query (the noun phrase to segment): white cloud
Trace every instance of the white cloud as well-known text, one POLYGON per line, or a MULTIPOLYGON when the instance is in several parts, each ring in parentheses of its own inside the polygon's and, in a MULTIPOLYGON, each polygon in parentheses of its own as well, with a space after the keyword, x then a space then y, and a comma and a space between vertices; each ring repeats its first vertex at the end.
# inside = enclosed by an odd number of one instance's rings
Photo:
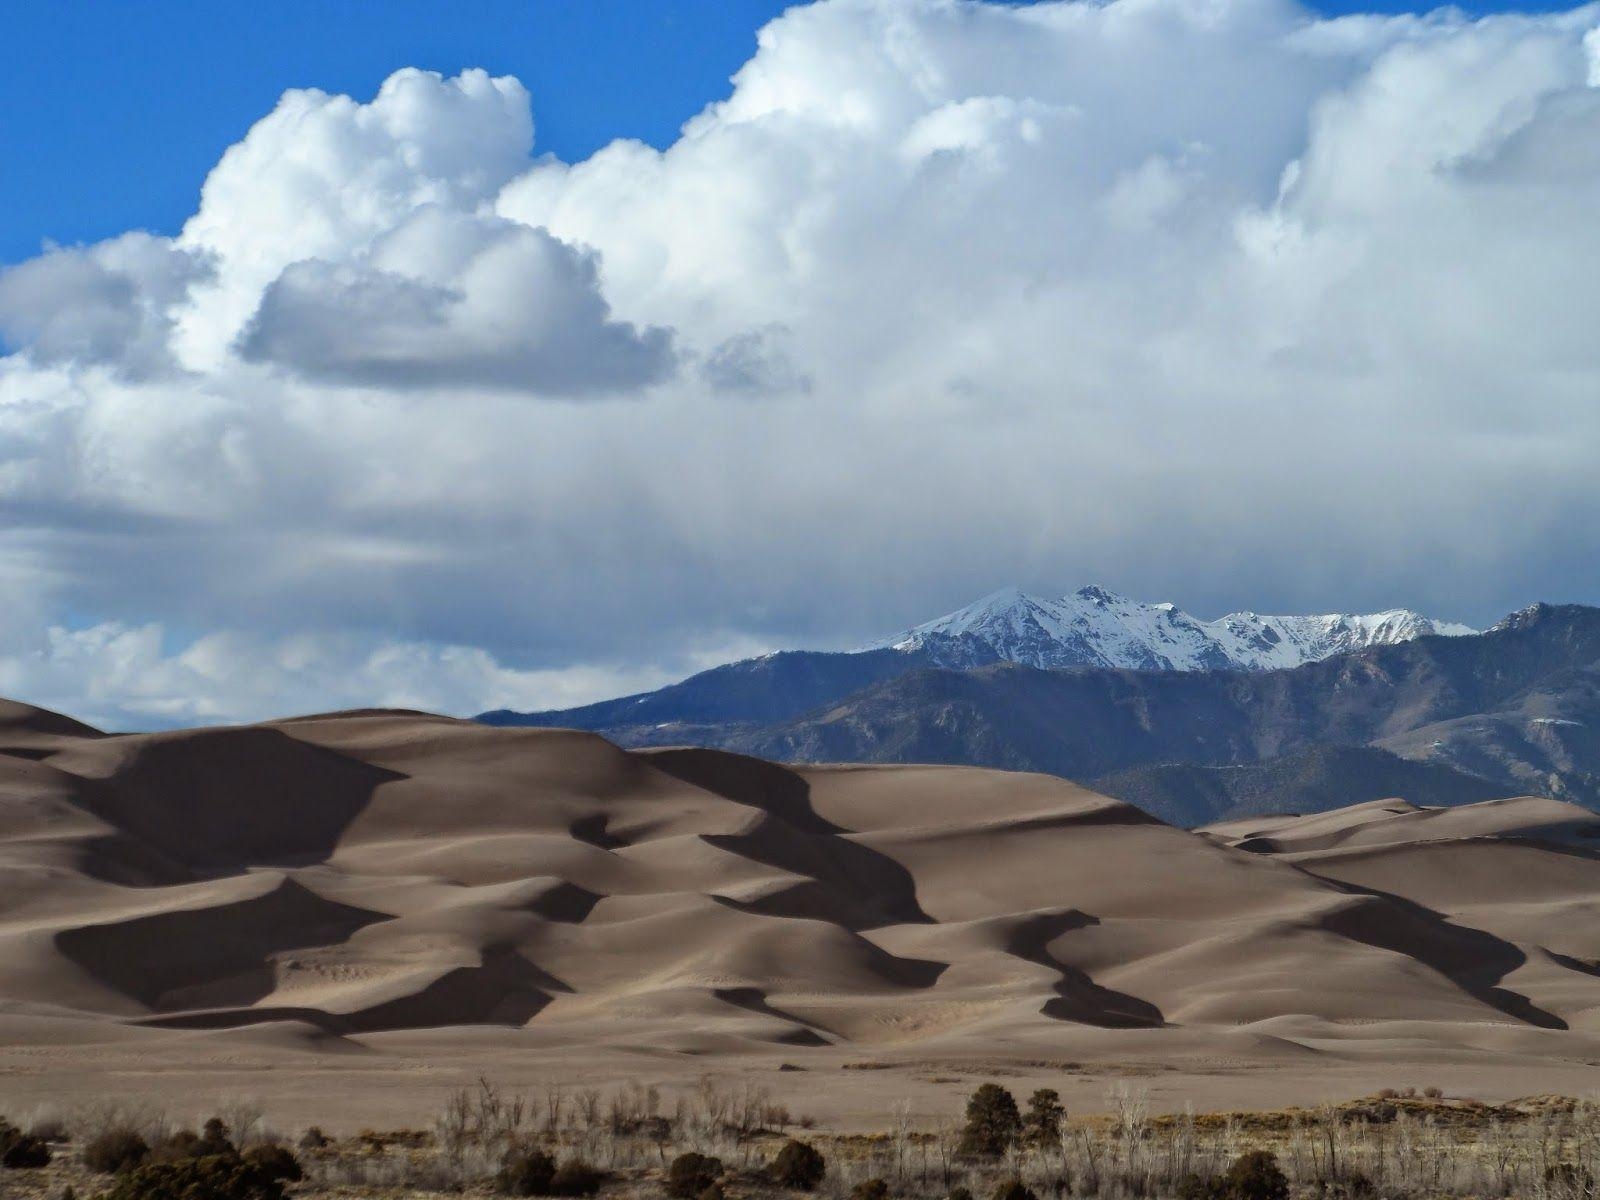
POLYGON ((642 387, 666 376, 674 365, 670 333, 660 328, 641 330, 612 319, 600 291, 594 258, 536 228, 492 218, 467 217, 434 207, 422 209, 378 241, 361 264, 340 264, 314 258, 290 264, 266 289, 237 346, 242 358, 284 367, 309 379, 397 388, 481 387, 559 396, 642 387))
POLYGON ((26 694, 33 703, 65 710, 109 730, 247 721, 266 714, 286 715, 371 706, 461 713, 508 705, 526 711, 568 707, 653 688, 729 656, 759 652, 767 647, 748 642, 689 654, 671 663, 629 667, 581 664, 557 670, 515 670, 478 648, 320 634, 271 639, 235 632, 209 634, 177 647, 160 624, 133 626, 112 622, 83 628, 48 627, 35 644, 0 653, 0 694, 26 694))
POLYGON ((440 678, 431 702, 470 710, 512 690, 502 676, 680 661, 684 645, 859 641, 1009 582, 1048 588, 1096 580, 1200 610, 1412 606, 1479 623, 1534 597, 1600 600, 1600 409, 1600 161, 1599 6, 1549 14, 1316 17, 1288 0, 1124 0, 1015 6, 951 0, 834 0, 792 10, 766 28, 728 97, 696 116, 666 150, 622 141, 572 165, 535 155, 529 97, 515 80, 400 72, 371 101, 294 91, 220 160, 183 234, 51 252, 0 276, 0 331, 18 351, 0 365, 0 578, 43 613, 73 612, 123 628, 252 629, 209 653, 251 662, 287 644, 412 647, 391 667, 324 673, 293 655, 308 688, 251 692, 245 672, 95 668, 129 693, 143 670, 180 709, 188 687, 230 716, 310 697, 400 696, 399 679, 440 678), (578 395, 642 403, 529 403, 578 395))
POLYGON ((26 352, 30 362, 42 366, 107 365, 134 379, 168 374, 175 366, 167 348, 175 308, 187 299, 190 289, 210 276, 211 266, 206 253, 178 248, 167 241, 134 231, 88 248, 48 248, 44 254, 0 273, 0 335, 13 349, 26 352))

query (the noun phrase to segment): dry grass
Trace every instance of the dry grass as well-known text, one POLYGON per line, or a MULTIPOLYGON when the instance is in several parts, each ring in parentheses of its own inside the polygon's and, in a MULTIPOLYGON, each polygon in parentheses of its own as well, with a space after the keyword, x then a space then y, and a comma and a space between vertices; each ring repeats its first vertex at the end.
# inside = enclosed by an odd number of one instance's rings
MULTIPOLYGON (((1240 1154, 1259 1148, 1275 1153, 1297 1196, 1336 1200, 1342 1197, 1476 1197, 1485 1200, 1595 1200, 1600 1194, 1600 1104, 1568 1097, 1539 1096, 1499 1106, 1439 1095, 1389 1094, 1309 1109, 1151 1116, 1143 1091, 1124 1083, 1110 1089, 1103 1112, 1067 1116, 1059 1140, 979 1164, 958 1159, 959 1114, 934 1128, 915 1126, 905 1105, 885 1114, 883 1131, 868 1135, 805 1134, 765 1089, 706 1081, 668 1100, 653 1088, 509 1093, 486 1080, 453 1096, 428 1129, 367 1131, 298 1150, 307 1177, 290 1194, 309 1200, 492 1194, 494 1174, 508 1150, 539 1146, 563 1159, 584 1158, 606 1174, 606 1200, 662 1197, 665 1167, 688 1149, 722 1159, 729 1171, 722 1185, 729 1200, 779 1197, 761 1173, 785 1139, 798 1134, 826 1154, 829 1173, 816 1194, 824 1200, 844 1200, 856 1185, 876 1177, 888 1182, 891 1197, 940 1200, 961 1186, 984 1198, 1004 1178, 1020 1177, 1044 1200, 1066 1197, 1176 1197, 1186 1177, 1217 1175, 1240 1154)), ((155 1138, 176 1126, 166 1115, 139 1104, 109 1104, 32 1116, 71 1140, 56 1147, 58 1160, 45 1170, 0 1172, 0 1195, 19 1200, 56 1200, 67 1185, 87 1200, 109 1183, 83 1168, 78 1156, 85 1141, 109 1127, 133 1127, 155 1138)), ((227 1103, 224 1120, 251 1143, 280 1139, 263 1125, 259 1108, 243 1098, 227 1103)))

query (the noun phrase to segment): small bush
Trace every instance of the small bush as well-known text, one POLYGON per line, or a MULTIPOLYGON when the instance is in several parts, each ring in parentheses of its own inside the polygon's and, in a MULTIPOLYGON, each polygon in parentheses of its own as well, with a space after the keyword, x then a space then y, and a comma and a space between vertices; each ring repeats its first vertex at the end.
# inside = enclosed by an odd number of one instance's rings
POLYGON ((213 1155, 167 1163, 154 1163, 136 1167, 119 1175, 114 1186, 100 1200, 262 1200, 284 1200, 283 1184, 236 1156, 213 1155))
POLYGON ((270 1178, 284 1182, 298 1182, 304 1177, 302 1168, 297 1158, 284 1146, 272 1144, 255 1145, 244 1152, 242 1157, 245 1163, 252 1166, 270 1178))
POLYGON ((49 1147, 42 1139, 24 1132, 4 1119, 0 1119, 0 1167, 11 1170, 37 1169, 49 1165, 52 1156, 49 1147))
POLYGON ((889 1190, 886 1181, 881 1178, 873 1177, 857 1183, 852 1189, 849 1195, 850 1200, 887 1200, 889 1190))
POLYGON ((331 1139, 317 1126, 310 1126, 302 1135, 298 1142, 299 1150, 316 1150, 325 1148, 331 1144, 331 1139))
POLYGON ((1037 1200, 1035 1193, 1025 1185, 1020 1178, 1013 1177, 999 1182, 991 1194, 991 1200, 1037 1200))
POLYGON ((64 1143, 70 1140, 70 1132, 64 1120, 54 1115, 37 1118, 31 1123, 27 1131, 30 1135, 48 1143, 64 1143))
POLYGON ((725 1171, 722 1160, 692 1152, 677 1156, 669 1166, 665 1183, 665 1189, 668 1195, 679 1200, 695 1200, 715 1184, 725 1171))
POLYGON ((197 1148, 199 1156, 236 1156, 238 1152, 230 1137, 230 1127, 219 1117, 213 1117, 205 1121, 197 1148))
POLYGON ((808 1191, 813 1190, 822 1180, 826 1172, 826 1162, 821 1153, 807 1143, 791 1139, 782 1148, 770 1166, 768 1172, 770 1180, 778 1186, 808 1191))
POLYGON ((1221 1200, 1288 1200, 1288 1183, 1273 1154, 1266 1151, 1253 1151, 1237 1157, 1219 1182, 1221 1200))
POLYGON ((521 1197, 550 1194, 551 1181, 556 1171, 555 1161, 549 1154, 538 1150, 526 1151, 514 1151, 506 1156, 495 1181, 496 1189, 503 1194, 521 1197))
POLYGON ((202 1156, 200 1136, 191 1130, 177 1130, 158 1140, 150 1146, 143 1162, 154 1164, 170 1164, 188 1160, 202 1156))
POLYGON ((112 1128, 96 1136, 86 1143, 83 1154, 84 1163, 92 1171, 107 1174, 118 1174, 140 1166, 149 1154, 149 1146, 141 1135, 128 1127, 112 1128))
POLYGON ((1559 1197, 1590 1197, 1595 1195, 1594 1181, 1590 1172, 1579 1164, 1560 1162, 1545 1169, 1544 1176, 1547 1195, 1559 1197))
POLYGON ((549 1185, 551 1195, 565 1197, 580 1197, 591 1196, 598 1192, 604 1179, 603 1173, 581 1158, 573 1158, 562 1163, 556 1170, 549 1185))
POLYGON ((1358 1172, 1346 1172, 1339 1177, 1320 1186, 1320 1194, 1327 1200, 1371 1200, 1378 1195, 1376 1187, 1368 1177, 1358 1172))
POLYGON ((1443 1095, 1442 1089, 1434 1084, 1423 1088, 1423 1096, 1429 1099, 1441 1099, 1443 1095))

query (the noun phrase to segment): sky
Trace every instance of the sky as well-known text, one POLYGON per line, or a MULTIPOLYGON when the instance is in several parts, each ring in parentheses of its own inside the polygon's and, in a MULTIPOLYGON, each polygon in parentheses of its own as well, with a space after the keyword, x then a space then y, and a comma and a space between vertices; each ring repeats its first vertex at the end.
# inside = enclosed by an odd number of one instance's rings
POLYGON ((458 712, 585 703, 779 645, 848 646, 912 625, 1007 584, 1055 594, 1092 582, 1196 612, 1415 609, 1480 625, 1536 599, 1600 602, 1600 222, 1600 7, 1306 8, 1287 0, 1153 0, 1005 5, 966 0, 829 0, 788 10, 772 3, 394 3, 35 5, 9 15, 0 68, 0 604, 0 692, 124 729, 383 703, 458 712))

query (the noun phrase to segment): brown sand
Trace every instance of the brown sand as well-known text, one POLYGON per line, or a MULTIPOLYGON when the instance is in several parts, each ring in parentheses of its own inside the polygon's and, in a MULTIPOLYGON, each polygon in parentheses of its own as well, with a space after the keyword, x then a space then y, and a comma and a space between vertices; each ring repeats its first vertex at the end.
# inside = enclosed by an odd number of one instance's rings
POLYGON ((707 1072, 757 1082, 829 1123, 879 1125, 892 1099, 941 1115, 979 1078, 1054 1085, 1077 1107, 1097 1107, 1110 1079, 1139 1076, 1157 1107, 1303 1104, 1422 1082, 1489 1099, 1541 1091, 1589 1092, 1600 1075, 1600 819, 1557 801, 1520 799, 1442 812, 1388 801, 1315 817, 1259 819, 1190 834, 1054 777, 946 767, 785 767, 709 750, 623 751, 591 734, 485 726, 415 713, 357 712, 238 728, 108 738, 57 715, 3 703, 0 723, 0 1077, 11 1102, 146 1092, 182 1110, 229 1092, 258 1095, 279 1120, 341 1127, 419 1121, 448 1089, 480 1072, 514 1084, 683 1083, 707 1072))

